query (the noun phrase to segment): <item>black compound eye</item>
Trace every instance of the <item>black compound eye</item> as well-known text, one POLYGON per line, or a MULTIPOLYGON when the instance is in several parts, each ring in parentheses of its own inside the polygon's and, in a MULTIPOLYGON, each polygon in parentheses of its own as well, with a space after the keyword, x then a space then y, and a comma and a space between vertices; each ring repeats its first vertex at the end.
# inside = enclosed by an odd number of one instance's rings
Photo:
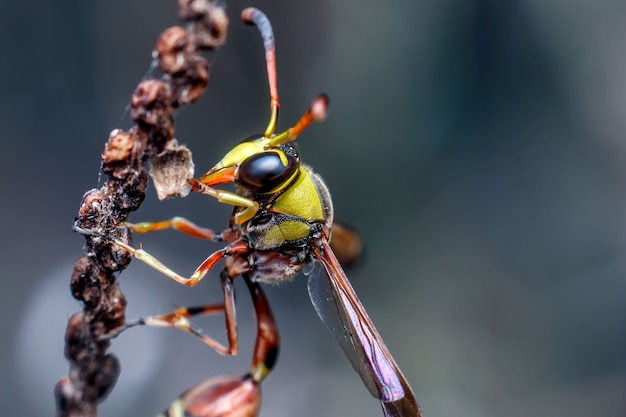
POLYGON ((237 183, 254 193, 267 193, 273 191, 290 178, 298 168, 298 163, 297 159, 291 156, 283 154, 287 160, 287 165, 283 165, 280 155, 276 152, 265 152, 249 157, 240 164, 237 183))

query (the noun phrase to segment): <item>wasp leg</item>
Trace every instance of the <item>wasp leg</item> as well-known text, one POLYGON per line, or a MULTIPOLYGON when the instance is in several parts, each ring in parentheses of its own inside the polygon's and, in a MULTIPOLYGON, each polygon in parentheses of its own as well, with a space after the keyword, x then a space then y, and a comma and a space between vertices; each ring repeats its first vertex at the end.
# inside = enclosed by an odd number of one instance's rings
POLYGON ((137 259, 179 283, 188 286, 193 287, 215 266, 217 262, 226 257, 249 252, 250 250, 245 242, 241 240, 235 242, 212 254, 201 263, 190 277, 184 277, 175 272, 168 267, 152 255, 141 248, 137 249, 117 239, 112 239, 112 242, 119 246, 127 251, 137 259))
MULTIPOLYGON (((188 286, 194 286, 215 266, 217 262, 224 258, 228 260, 232 257, 233 261, 229 263, 222 273, 222 282, 224 301, 223 309, 225 316, 228 344, 227 348, 211 338, 204 339, 204 335, 195 325, 185 324, 185 313, 176 317, 176 312, 168 318, 163 318, 159 325, 159 320, 154 321, 154 325, 158 325, 178 328, 196 336, 202 339, 220 353, 227 355, 235 355, 238 350, 238 339, 233 285, 232 278, 249 270, 247 263, 244 258, 238 255, 247 254, 250 250, 245 241, 237 240, 224 248, 211 254, 194 272, 189 278, 181 276, 172 270, 152 255, 142 249, 137 249, 111 236, 95 231, 74 226, 74 230, 85 235, 97 236, 108 240, 127 251, 137 259, 179 283, 188 286)), ((127 327, 123 327, 117 334, 121 333, 127 327)))
MULTIPOLYGON (((250 208, 256 207, 258 210, 258 203, 251 199, 229 191, 216 189, 203 183, 202 180, 191 179, 190 183, 192 187, 192 191, 198 192, 213 197, 222 203, 234 206, 250 208)), ((234 182, 234 176, 227 176, 228 180, 224 180, 220 182, 234 182)))
POLYGON ((237 351, 237 346, 230 346, 226 347, 222 344, 206 334, 202 329, 189 320, 191 316, 204 315, 220 313, 225 311, 225 304, 219 304, 217 305, 212 305, 188 307, 181 307, 177 308, 171 313, 163 315, 143 317, 128 322, 105 336, 107 338, 111 338, 116 337, 127 329, 137 326, 166 327, 176 328, 181 330, 196 337, 222 355, 234 355, 237 351))
POLYGON ((181 330, 197 338, 220 354, 225 355, 237 355, 238 349, 236 326, 234 335, 228 334, 228 347, 209 336, 199 327, 189 320, 192 315, 211 314, 225 310, 225 304, 216 306, 184 307, 177 308, 172 314, 160 316, 148 317, 141 320, 143 325, 162 327, 173 327, 181 330))
POLYGON ((257 321, 257 336, 255 344, 250 373, 253 379, 257 382, 261 382, 272 370, 276 362, 278 355, 280 342, 278 329, 269 303, 261 286, 257 282, 253 282, 247 274, 243 274, 244 278, 251 293, 257 321))
POLYGON ((176 309, 173 313, 161 316, 151 317, 144 319, 142 324, 154 326, 173 327, 181 330, 196 337, 222 355, 236 355, 238 351, 238 336, 236 316, 234 290, 231 279, 226 279, 223 272, 222 277, 222 286, 223 290, 224 304, 195 307, 181 307, 176 309), (222 311, 225 313, 226 330, 228 345, 225 346, 208 335, 192 322, 188 319, 193 315, 212 314, 222 311))
POLYGON ((236 315, 234 288, 232 279, 226 275, 228 275, 227 267, 222 271, 221 280, 222 285, 225 311, 225 325, 229 349, 227 354, 234 355, 238 352, 238 335, 236 315))
POLYGON ((238 351, 238 338, 235 326, 235 332, 232 336, 228 334, 228 347, 224 345, 205 333, 201 328, 189 320, 192 316, 212 314, 220 313, 225 311, 225 304, 212 305, 176 308, 173 312, 165 315, 142 317, 136 320, 128 322, 104 337, 109 338, 116 337, 124 331, 135 326, 169 327, 181 330, 195 337, 222 355, 236 355, 238 351))
POLYGON ((74 226, 74 230, 85 235, 97 236, 108 240, 128 252, 137 259, 141 261, 175 281, 181 284, 192 287, 196 285, 221 259, 236 255, 248 253, 250 249, 244 240, 238 240, 217 251, 212 254, 201 263, 190 277, 184 277, 175 272, 152 255, 141 248, 137 249, 109 235, 99 232, 74 226))
POLYGON ((199 226, 184 218, 178 216, 165 221, 132 223, 125 223, 125 225, 135 232, 138 233, 146 233, 168 229, 173 229, 179 231, 196 238, 210 240, 215 242, 222 241, 221 233, 217 233, 210 229, 199 226))
MULTIPOLYGON (((252 297, 257 321, 257 334, 250 371, 242 376, 224 376, 211 378, 188 390, 172 403, 169 407, 160 417, 197 416, 233 415, 246 416, 258 415, 260 406, 260 385, 262 381, 269 373, 276 361, 279 348, 279 339, 278 330, 268 302, 259 284, 251 281, 244 271, 243 276, 246 281, 252 297)), ((238 268, 238 261, 234 261, 231 267, 226 268, 224 276, 234 274, 238 268)))
MULTIPOLYGON (((259 203, 251 199, 229 191, 214 189, 203 182, 203 177, 199 180, 191 179, 190 183, 192 186, 192 191, 199 192, 216 198, 218 202, 238 207, 243 207, 243 210, 235 214, 235 222, 238 224, 242 224, 255 216, 259 209, 259 203)), ((233 182, 235 177, 229 172, 227 172, 220 176, 216 183, 233 182)))
POLYGON ((137 326, 168 327, 179 329, 199 339, 219 353, 223 355, 236 355, 238 351, 238 335, 235 310, 234 291, 233 292, 232 280, 223 280, 222 284, 224 292, 224 304, 219 304, 189 307, 178 307, 171 313, 163 315, 143 317, 136 320, 127 322, 122 326, 107 334, 102 338, 112 338, 116 337, 127 329, 137 326), (205 333, 201 328, 193 323, 190 319, 193 316, 221 313, 225 312, 226 327, 228 346, 224 345, 205 333))

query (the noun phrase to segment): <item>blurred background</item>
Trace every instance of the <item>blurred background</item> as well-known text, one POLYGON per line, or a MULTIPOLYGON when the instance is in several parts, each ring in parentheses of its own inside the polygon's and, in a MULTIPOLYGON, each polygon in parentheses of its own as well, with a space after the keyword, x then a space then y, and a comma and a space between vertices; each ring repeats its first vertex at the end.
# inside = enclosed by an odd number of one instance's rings
MULTIPOLYGON (((591 2, 556 0, 506 1, 489 0, 269 1, 228 1, 231 26, 227 45, 213 56, 209 90, 200 102, 177 113, 177 138, 192 148, 198 176, 243 138, 265 129, 268 116, 268 92, 261 40, 255 30, 239 23, 239 11, 252 4, 265 10, 276 32, 281 113, 279 130, 292 126, 319 91, 331 96, 331 112, 326 123, 312 126, 299 140, 301 155, 324 177, 334 197, 336 217, 358 227, 368 248, 364 260, 347 274, 415 392, 426 416, 626 416, 626 139, 626 2, 609 0, 591 2)), ((82 255, 83 238, 69 230, 84 191, 98 186, 100 153, 111 129, 130 125, 125 110, 132 91, 149 69, 154 42, 162 29, 177 23, 175 1, 128 0, 51 2, 35 0, 0 3, 0 124, 3 128, 0 176, 2 209, 0 319, 0 402, 4 415, 40 416, 54 414, 53 384, 68 371, 63 354, 63 335, 68 315, 81 308, 67 290, 74 261, 82 255)), ((291 284, 267 289, 284 340, 277 368, 264 385, 262 416, 381 415, 380 410, 310 306, 304 277, 291 284)), ((115 340, 112 350, 121 357, 122 374, 116 387, 100 408, 100 416, 152 416, 164 409, 181 391, 211 376, 247 371, 254 334, 252 310, 242 282, 237 283, 242 352, 235 358, 223 358, 192 338, 168 329, 135 329, 115 340)), ((128 317, 169 312, 172 306, 218 302, 220 289, 215 273, 194 289, 184 288, 135 261, 118 279, 128 299, 128 317)), ((224 227, 231 210, 202 195, 158 203, 151 188, 145 204, 130 220, 160 220, 179 214, 218 230, 224 227)), ((135 240, 185 276, 219 246, 167 232, 135 240)), ((208 333, 223 337, 222 317, 200 321, 208 333)))

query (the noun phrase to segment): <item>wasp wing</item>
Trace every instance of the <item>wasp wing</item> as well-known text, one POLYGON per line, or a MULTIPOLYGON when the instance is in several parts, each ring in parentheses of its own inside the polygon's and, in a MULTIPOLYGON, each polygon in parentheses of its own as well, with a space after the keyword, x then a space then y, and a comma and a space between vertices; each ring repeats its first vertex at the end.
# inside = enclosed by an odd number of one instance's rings
POLYGON ((340 304, 339 297, 335 295, 324 270, 318 262, 308 280, 308 289, 311 301, 320 318, 333 336, 335 337, 350 361, 353 367, 362 378, 364 383, 372 395, 378 399, 380 396, 378 386, 365 370, 360 369, 364 364, 358 349, 354 344, 359 342, 354 340, 355 337, 354 332, 349 325, 345 324, 349 322, 348 314, 340 304))
POLYGON ((324 267, 327 277, 322 274, 314 274, 309 277, 308 288, 311 300, 319 316, 337 340, 357 372, 372 395, 380 400, 385 415, 389 417, 420 417, 421 413, 410 387, 359 300, 326 239, 320 238, 321 248, 315 248, 314 254, 324 267))

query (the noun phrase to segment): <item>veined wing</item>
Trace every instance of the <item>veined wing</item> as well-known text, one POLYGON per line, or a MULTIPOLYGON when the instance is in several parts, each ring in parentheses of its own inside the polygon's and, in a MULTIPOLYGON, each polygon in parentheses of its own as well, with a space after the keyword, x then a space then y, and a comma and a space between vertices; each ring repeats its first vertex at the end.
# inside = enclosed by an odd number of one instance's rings
POLYGON ((421 413, 410 387, 359 300, 326 239, 320 238, 321 248, 314 248, 315 255, 322 264, 327 274, 326 280, 320 273, 311 275, 308 282, 309 296, 319 316, 339 343, 355 369, 372 395, 380 400, 386 417, 421 417, 421 413))

